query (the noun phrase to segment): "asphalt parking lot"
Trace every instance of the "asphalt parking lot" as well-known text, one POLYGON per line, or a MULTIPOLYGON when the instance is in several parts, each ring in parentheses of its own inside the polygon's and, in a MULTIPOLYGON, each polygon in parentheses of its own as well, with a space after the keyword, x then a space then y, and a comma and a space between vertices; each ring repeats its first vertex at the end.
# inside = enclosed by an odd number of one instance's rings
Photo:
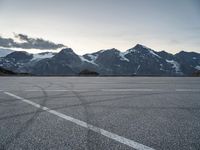
POLYGON ((0 149, 11 150, 16 149, 29 150, 36 149, 79 150, 86 149, 84 150, 107 149, 112 150, 138 149, 142 150, 151 149, 174 150, 196 150, 200 149, 200 78, 178 77, 83 77, 0 77, 0 149))

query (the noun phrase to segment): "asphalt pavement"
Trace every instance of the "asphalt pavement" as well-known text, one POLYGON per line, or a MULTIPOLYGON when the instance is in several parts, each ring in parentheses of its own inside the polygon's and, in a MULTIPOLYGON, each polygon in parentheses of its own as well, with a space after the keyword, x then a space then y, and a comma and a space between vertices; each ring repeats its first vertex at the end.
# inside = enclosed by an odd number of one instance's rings
POLYGON ((0 77, 0 150, 50 150, 108 150, 127 150, 131 149, 146 150, 151 150, 155 149, 160 150, 200 150, 200 78, 184 77, 0 77))

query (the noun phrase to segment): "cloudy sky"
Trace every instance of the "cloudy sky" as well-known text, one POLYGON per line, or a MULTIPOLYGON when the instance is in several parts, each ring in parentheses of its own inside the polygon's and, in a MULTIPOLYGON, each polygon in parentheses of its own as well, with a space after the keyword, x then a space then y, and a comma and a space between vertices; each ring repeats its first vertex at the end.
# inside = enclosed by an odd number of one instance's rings
POLYGON ((47 39, 54 42, 63 44, 73 48, 77 53, 82 54, 87 52, 91 52, 103 49, 116 48, 122 51, 132 47, 138 43, 142 44, 157 50, 165 50, 169 52, 175 53, 181 50, 200 52, 200 0, 0 0, 0 35, 8 37, 14 33, 12 32, 26 34, 32 37, 37 37, 47 39))

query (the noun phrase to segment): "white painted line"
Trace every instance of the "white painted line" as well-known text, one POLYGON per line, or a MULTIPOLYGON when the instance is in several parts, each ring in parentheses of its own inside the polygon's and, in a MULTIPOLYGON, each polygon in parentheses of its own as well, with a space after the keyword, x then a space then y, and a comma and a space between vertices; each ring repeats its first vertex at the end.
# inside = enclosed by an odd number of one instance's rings
MULTIPOLYGON (((161 89, 98 89, 98 90, 102 91, 106 91, 113 92, 111 91, 115 92, 116 90, 116 92, 120 91, 124 92, 129 91, 138 91, 138 92, 142 91, 140 92, 145 91, 165 91, 161 89)), ((44 90, 47 92, 69 92, 73 91, 78 92, 82 92, 93 91, 95 91, 91 89, 90 91, 90 89, 86 90, 75 90, 77 89, 73 90, 63 90, 55 89, 53 90, 44 90)), ((42 90, 24 90, 27 92, 39 92, 42 90)))
POLYGON ((200 92, 200 89, 176 89, 177 92, 200 92))
POLYGON ((41 109, 57 116, 66 120, 74 123, 78 125, 88 129, 105 136, 109 138, 114 140, 131 147, 137 150, 154 150, 154 149, 139 143, 134 141, 118 135, 105 130, 92 125, 80 120, 74 118, 61 113, 56 111, 40 105, 31 101, 18 96, 14 94, 7 92, 3 92, 6 94, 17 99, 29 104, 33 106, 41 109))
MULTIPOLYGON (((126 91, 124 92, 129 91, 135 91, 139 92, 148 91, 158 91, 158 89, 100 89, 103 91, 116 92, 114 91, 118 92, 122 91, 122 92, 126 91)), ((159 91, 160 91, 160 90, 159 89, 159 91)))
MULTIPOLYGON (((55 90, 45 90, 46 92, 68 92, 68 91, 77 91, 77 92, 83 92, 83 91, 87 91, 87 90, 59 90, 59 89, 57 90, 56 88, 55 90)), ((26 92, 39 92, 43 90, 25 90, 26 92)), ((89 91, 89 90, 88 90, 89 91)))
MULTIPOLYGON (((62 91, 60 92, 64 91, 62 92, 67 91, 71 91, 69 90, 44 90, 47 91, 52 92, 55 91, 55 92, 59 91, 57 92, 62 91)), ((43 90, 26 90, 24 91, 31 92, 41 92, 43 90)))

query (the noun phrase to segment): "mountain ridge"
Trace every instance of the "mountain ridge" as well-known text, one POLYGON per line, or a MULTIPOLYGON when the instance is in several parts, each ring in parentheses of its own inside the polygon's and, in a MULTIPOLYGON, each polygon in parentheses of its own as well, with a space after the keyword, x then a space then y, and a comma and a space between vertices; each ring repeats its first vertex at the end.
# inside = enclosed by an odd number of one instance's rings
POLYGON ((63 48, 60 52, 56 53, 47 52, 46 54, 30 54, 19 52, 13 52, 4 57, 0 57, 0 66, 13 71, 18 72, 25 72, 38 75, 76 75, 83 70, 87 69, 98 72, 101 75, 150 75, 173 76, 187 76, 191 75, 196 71, 200 70, 200 54, 195 52, 190 52, 180 51, 179 53, 173 54, 163 51, 158 52, 141 44, 137 44, 137 45, 129 49, 124 52, 118 51, 120 50, 114 48, 81 55, 76 54, 71 48, 63 48), (21 59, 20 59, 13 54, 19 55, 21 59), (38 60, 33 58, 37 56, 38 60))

